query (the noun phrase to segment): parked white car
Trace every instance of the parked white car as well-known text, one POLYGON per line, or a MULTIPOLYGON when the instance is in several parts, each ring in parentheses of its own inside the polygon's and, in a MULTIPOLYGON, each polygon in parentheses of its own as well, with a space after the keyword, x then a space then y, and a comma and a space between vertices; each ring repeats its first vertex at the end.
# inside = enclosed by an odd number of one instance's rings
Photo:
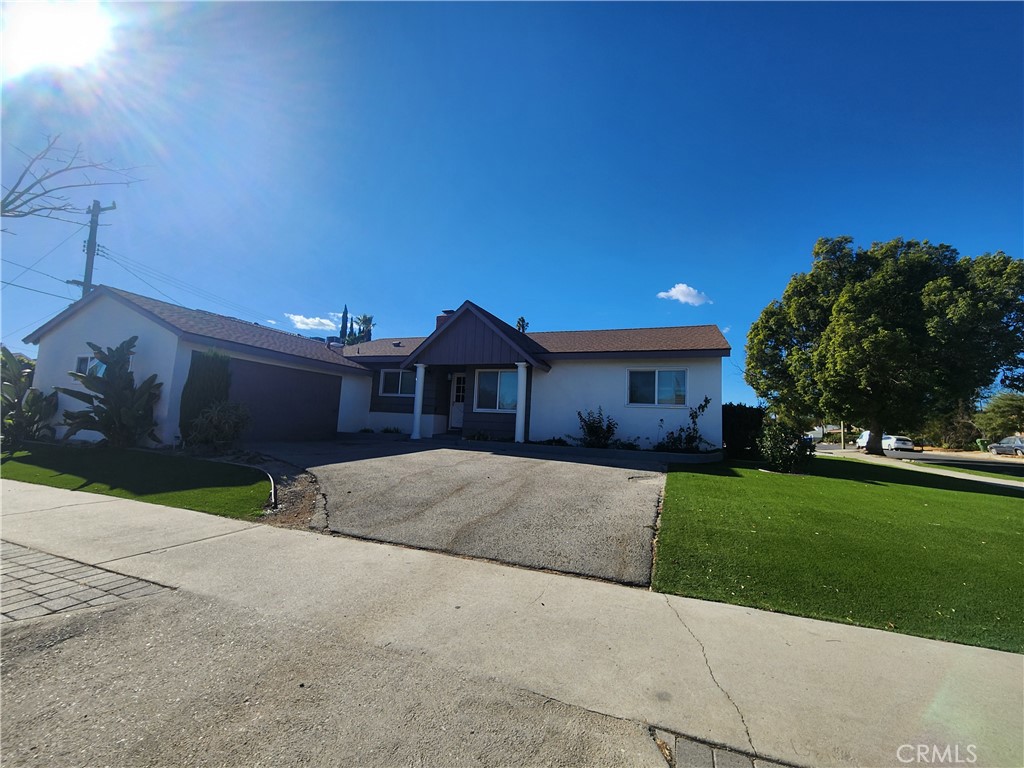
POLYGON ((882 442, 882 446, 883 450, 898 451, 914 451, 914 445, 912 440, 905 436, 893 436, 883 435, 882 442))
MULTIPOLYGON (((914 451, 913 441, 907 437, 903 436, 892 436, 883 433, 881 441, 883 450, 898 451, 896 450, 914 451)), ((866 447, 870 433, 870 431, 864 431, 858 437, 855 443, 856 447, 862 449, 866 447)))

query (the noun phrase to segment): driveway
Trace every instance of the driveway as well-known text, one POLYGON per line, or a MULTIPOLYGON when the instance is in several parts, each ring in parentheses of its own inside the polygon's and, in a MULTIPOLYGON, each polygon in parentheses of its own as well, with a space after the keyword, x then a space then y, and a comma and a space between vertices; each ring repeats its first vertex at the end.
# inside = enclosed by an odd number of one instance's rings
POLYGON ((255 449, 309 469, 318 479, 326 499, 328 529, 336 533, 530 567, 594 577, 634 585, 649 585, 651 577, 653 536, 664 480, 661 464, 641 460, 599 463, 569 451, 547 454, 512 446, 470 451, 456 443, 354 440, 338 442, 261 444, 255 449))

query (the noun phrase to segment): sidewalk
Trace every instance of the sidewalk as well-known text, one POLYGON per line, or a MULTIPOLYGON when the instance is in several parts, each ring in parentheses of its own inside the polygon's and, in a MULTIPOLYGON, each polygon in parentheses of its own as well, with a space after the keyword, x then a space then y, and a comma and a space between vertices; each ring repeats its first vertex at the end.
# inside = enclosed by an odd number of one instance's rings
MULTIPOLYGON (((710 760, 708 750, 677 735, 797 766, 899 766, 924 745, 930 756, 976 756, 973 766, 1024 765, 1024 656, 668 596, 610 584, 377 544, 249 524, 177 509, 3 481, 2 537, 11 543, 171 588, 159 594, 77 612, 80 617, 110 611, 87 625, 92 629, 62 643, 63 654, 40 662, 40 669, 83 676, 93 667, 76 666, 75 653, 98 653, 97 634, 131 624, 128 605, 158 640, 117 655, 114 680, 136 690, 136 699, 216 652, 235 615, 255 638, 288 637, 304 660, 298 680, 344 680, 354 691, 347 698, 317 709, 325 718, 364 719, 394 707, 394 686, 418 706, 402 709, 401 722, 381 723, 381 733, 400 740, 402 729, 419 729, 430 691, 460 684, 457 708, 473 711, 475 696, 542 697, 545 707, 522 704, 524 713, 549 711, 622 739, 621 760, 600 755, 567 763, 656 764, 631 735, 649 726, 661 729, 679 767, 691 747, 710 760), (384 681, 400 668, 402 681, 361 690, 367 680, 384 681), (170 653, 175 642, 187 643, 196 659, 170 653), (178 669, 160 671, 161 648, 178 669)), ((442 735, 426 763, 488 764, 448 750, 480 736, 481 724, 503 716, 514 723, 521 709, 496 702, 470 731, 442 735)), ((533 738, 532 731, 499 741, 508 752, 490 755, 489 764, 557 762, 542 751, 517 753, 517 739, 533 738)), ((61 619, 45 617, 3 623, 6 670, 13 640, 61 619)), ((4 722, 18 719, 28 701, 12 695, 10 677, 4 677, 4 722)), ((45 726, 72 742, 85 721, 69 720, 45 726)), ((254 669, 272 670, 249 662, 249 668, 212 674, 253 685, 254 669)), ((151 721, 170 718, 175 705, 153 695, 151 721)), ((332 757, 335 763, 358 765, 375 761, 366 753, 332 757)), ((382 763, 409 762, 399 750, 382 763)), ((720 750, 718 766, 740 756, 720 750)), ((216 701, 220 717, 237 703, 216 701)), ((300 703, 285 703, 298 721, 300 703)), ((105 690, 91 694, 107 705, 105 690)))
POLYGON ((822 451, 818 455, 825 457, 834 457, 851 459, 914 471, 939 475, 962 480, 968 480, 1024 490, 1024 481, 976 474, 920 463, 913 463, 917 453, 899 457, 879 456, 869 455, 856 448, 836 449, 822 451))

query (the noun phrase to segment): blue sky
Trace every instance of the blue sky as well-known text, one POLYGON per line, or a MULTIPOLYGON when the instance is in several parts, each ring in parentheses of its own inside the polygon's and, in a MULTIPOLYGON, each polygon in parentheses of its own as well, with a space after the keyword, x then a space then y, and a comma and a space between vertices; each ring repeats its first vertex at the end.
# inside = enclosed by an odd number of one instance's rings
MULTIPOLYGON (((37 150, 47 134, 61 133, 65 145, 81 144, 93 157, 139 168, 143 183, 75 196, 84 208, 94 196, 118 209, 103 215, 99 241, 116 260, 98 258, 95 281, 295 331, 292 317, 329 319, 343 309, 375 315, 377 337, 426 334, 438 311, 471 299, 511 323, 525 315, 532 331, 715 323, 734 346, 725 366, 724 400, 755 402, 741 374, 746 331, 767 303, 780 296, 791 274, 808 270, 816 238, 849 234, 861 245, 898 236, 949 243, 968 256, 998 250, 1024 257, 1022 3, 516 3, 494 4, 199 3, 107 5, 113 24, 109 48, 86 67, 36 70, 3 81, 3 180, 21 169, 16 149, 37 150)), ((2 335, 9 347, 35 354, 19 340, 81 293, 61 280, 82 278, 84 230, 67 223, 6 219, 2 279, 44 293, 2 286, 2 335)))

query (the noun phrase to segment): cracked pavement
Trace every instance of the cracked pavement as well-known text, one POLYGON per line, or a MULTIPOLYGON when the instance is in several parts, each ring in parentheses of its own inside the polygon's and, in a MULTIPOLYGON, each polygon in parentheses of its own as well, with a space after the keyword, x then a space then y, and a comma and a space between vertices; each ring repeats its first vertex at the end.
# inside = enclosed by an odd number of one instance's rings
POLYGON ((132 601, 3 623, 2 745, 4 765, 132 764, 325 765, 667 765, 761 765, 765 759, 798 766, 896 766, 902 743, 973 744, 979 765, 1021 765, 1022 656, 651 593, 647 590, 369 542, 242 523, 192 512, 112 499, 83 504, 83 494, 3 482, 3 538, 14 543, 173 588, 132 601))
POLYGON ((339 440, 335 442, 258 444, 257 450, 305 468, 316 476, 326 501, 326 528, 334 533, 530 567, 588 576, 633 585, 648 586, 651 580, 653 535, 665 477, 662 462, 639 457, 606 465, 597 460, 571 460, 571 453, 556 459, 534 447, 502 444, 492 450, 422 443, 339 440))

